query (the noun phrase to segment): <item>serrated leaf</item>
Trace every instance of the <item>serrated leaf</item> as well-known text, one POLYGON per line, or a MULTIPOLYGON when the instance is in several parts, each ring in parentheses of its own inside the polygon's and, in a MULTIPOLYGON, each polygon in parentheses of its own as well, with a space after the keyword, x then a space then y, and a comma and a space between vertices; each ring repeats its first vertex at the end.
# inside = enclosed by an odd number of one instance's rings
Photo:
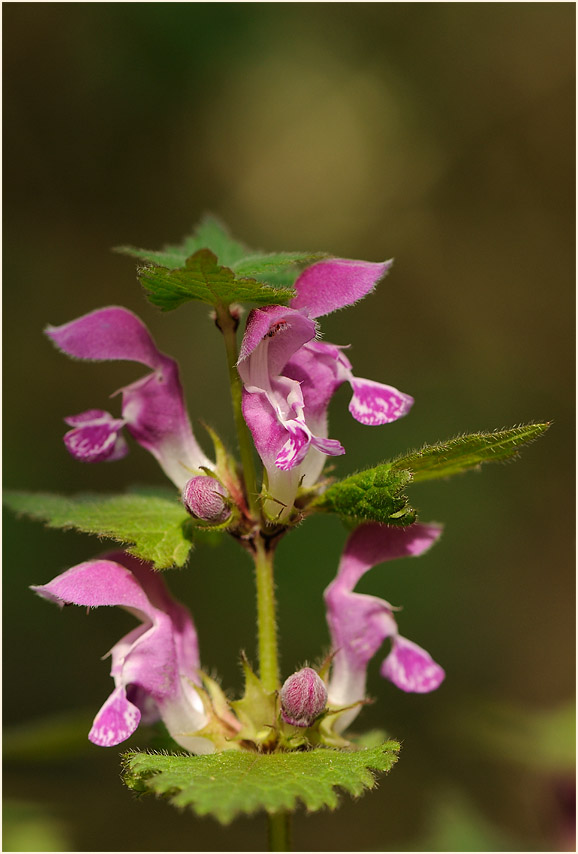
POLYGON ((507 461, 517 458, 521 447, 534 441, 548 429, 550 423, 535 423, 498 431, 477 433, 459 436, 445 442, 423 446, 419 451, 412 451, 393 460, 355 474, 329 486, 327 490, 311 503, 310 508, 334 512, 346 520, 355 522, 372 521, 390 525, 409 525, 416 520, 417 514, 401 491, 412 483, 449 477, 479 467, 482 463, 507 461))
POLYGON ((309 751, 265 754, 245 752, 223 752, 200 756, 155 755, 140 753, 129 753, 124 756, 124 780, 128 787, 139 792, 152 792, 158 796, 168 797, 173 806, 190 808, 200 816, 211 815, 225 825, 241 814, 252 814, 260 810, 274 813, 283 810, 294 811, 300 802, 311 812, 327 807, 334 810, 338 805, 338 787, 356 798, 376 785, 375 771, 388 772, 396 761, 399 744, 392 740, 378 747, 350 752, 322 748, 309 751))
POLYGON ((192 524, 190 518, 178 500, 165 498, 157 494, 138 493, 115 496, 89 494, 66 496, 44 493, 9 492, 4 497, 5 502, 12 510, 44 522, 51 528, 75 529, 119 542, 132 554, 153 563, 157 570, 184 564, 192 546, 192 524))
POLYGON ((178 245, 170 245, 159 251, 142 249, 130 246, 118 247, 115 251, 138 259, 147 263, 173 270, 184 267, 188 258, 203 249, 208 249, 215 255, 219 265, 230 268, 237 277, 251 277, 275 286, 290 287, 294 282, 298 272, 298 266, 307 265, 326 257, 325 253, 303 252, 289 252, 265 253, 251 249, 239 241, 232 238, 224 224, 214 217, 206 216, 194 232, 178 245))
POLYGON ((482 463, 504 461, 517 458, 521 447, 534 441, 549 428, 550 423, 534 423, 501 430, 475 433, 459 436, 447 441, 425 446, 419 450, 401 456, 391 462, 392 471, 411 471, 413 483, 435 479, 444 478, 479 467, 482 463))
POLYGON ((318 498, 312 503, 311 507, 333 512, 345 519, 357 522, 374 521, 384 524, 407 526, 416 520, 415 510, 409 505, 407 497, 401 493, 412 478, 408 471, 393 471, 390 463, 384 463, 373 468, 352 475, 332 485, 318 498))
POLYGON ((138 276, 151 302, 164 311, 169 311, 190 300, 199 300, 214 306, 227 306, 234 302, 251 302, 265 305, 285 302, 295 294, 291 288, 277 288, 263 283, 253 278, 237 277, 229 267, 218 265, 216 255, 208 249, 201 249, 188 258, 184 267, 172 270, 162 267, 147 267, 139 269, 138 276))
POLYGON ((114 251, 131 256, 146 262, 171 269, 175 269, 184 266, 187 258, 202 249, 210 249, 218 259, 221 265, 230 266, 247 256, 252 255, 253 251, 240 242, 233 239, 224 225, 216 218, 212 216, 206 216, 192 234, 185 238, 180 245, 170 245, 159 251, 141 249, 129 246, 119 247, 114 251))

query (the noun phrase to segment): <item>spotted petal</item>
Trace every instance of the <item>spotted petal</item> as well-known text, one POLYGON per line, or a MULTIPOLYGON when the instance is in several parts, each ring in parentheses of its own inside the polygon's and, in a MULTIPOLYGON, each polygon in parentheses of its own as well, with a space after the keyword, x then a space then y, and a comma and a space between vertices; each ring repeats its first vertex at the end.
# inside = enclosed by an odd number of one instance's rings
POLYGON ((128 447, 124 438, 120 432, 125 424, 124 420, 115 418, 110 413, 100 410, 90 410, 78 415, 65 418, 65 422, 75 428, 64 435, 64 442, 70 454, 78 460, 84 462, 114 461, 123 458, 128 452, 128 447))
POLYGON ((390 423, 406 415, 414 402, 412 397, 399 391, 393 387, 370 380, 352 377, 351 382, 354 394, 349 405, 349 410, 355 419, 363 424, 372 426, 390 423))
POLYGON ((121 685, 110 695, 95 718, 88 737, 90 741, 97 745, 105 747, 115 746, 129 738, 137 728, 141 717, 140 710, 127 699, 125 687, 121 685))
POLYGON ((393 682, 397 687, 406 692, 427 693, 438 688, 445 677, 445 672, 431 657, 426 651, 416 644, 398 635, 393 642, 392 650, 382 664, 380 671, 381 675, 393 682))

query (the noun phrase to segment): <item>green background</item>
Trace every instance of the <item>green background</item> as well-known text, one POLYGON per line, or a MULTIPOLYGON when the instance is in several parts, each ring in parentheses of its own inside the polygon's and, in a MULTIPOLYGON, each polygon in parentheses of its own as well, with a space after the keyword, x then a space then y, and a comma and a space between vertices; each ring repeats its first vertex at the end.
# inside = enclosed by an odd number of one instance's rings
MULTIPOLYGON (((296 818, 295 845, 306 850, 571 850, 572 728, 554 717, 574 696, 574 571, 573 566, 574 4, 392 4, 18 3, 5 5, 5 325, 4 472, 8 487, 68 492, 122 490, 130 484, 164 484, 154 459, 136 445, 122 462, 85 467, 66 455, 62 416, 109 405, 108 394, 142 374, 135 364, 77 364, 56 353, 41 331, 103 305, 124 304, 145 319, 161 349, 178 358, 196 434, 209 449, 197 418, 204 418, 234 445, 222 344, 201 303, 164 316, 147 304, 135 278, 134 261, 108 252, 119 243, 155 248, 180 239, 207 209, 223 217, 235 235, 257 248, 326 250, 340 256, 375 260, 395 256, 395 268, 371 298, 323 320, 325 340, 347 345, 357 374, 394 385, 416 397, 410 416, 390 426, 368 429, 350 419, 344 387, 331 404, 331 432, 348 450, 335 467, 343 475, 410 448, 465 432, 553 419, 553 428, 514 465, 413 488, 421 519, 444 522, 445 536, 426 557, 374 569, 358 587, 404 607, 398 618, 402 633, 426 647, 448 672, 445 684, 433 695, 405 695, 379 678, 379 657, 370 667, 369 690, 378 702, 365 710, 359 724, 382 728, 403 741, 402 760, 378 790, 336 812, 296 818)), ((4 675, 6 850, 263 850, 264 819, 243 820, 227 829, 134 797, 120 784, 118 752, 88 745, 85 732, 112 685, 103 655, 134 623, 124 612, 52 608, 26 589, 99 552, 98 541, 6 518, 4 586, 4 675), (44 737, 34 722, 72 717, 44 737)), ((203 664, 240 689, 239 648, 255 658, 254 595, 249 561, 226 541, 220 548, 199 547, 185 570, 170 574, 171 588, 190 605, 199 631, 203 664)), ((278 583, 283 674, 315 659, 329 646, 321 595, 334 574, 347 533, 336 518, 309 519, 279 550, 278 583)))

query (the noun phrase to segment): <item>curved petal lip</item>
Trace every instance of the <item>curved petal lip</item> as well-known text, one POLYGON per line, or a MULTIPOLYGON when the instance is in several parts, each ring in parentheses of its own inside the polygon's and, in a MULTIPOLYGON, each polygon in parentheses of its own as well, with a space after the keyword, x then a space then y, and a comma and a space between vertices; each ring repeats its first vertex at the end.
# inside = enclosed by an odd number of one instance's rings
POLYGON ((390 680, 401 690, 411 693, 428 693, 438 688, 445 678, 445 672, 441 666, 437 664, 423 648, 399 635, 395 640, 391 651, 382 664, 380 672, 382 676, 390 680))
POLYGON ((303 345, 314 338, 317 332, 317 324, 301 312, 284 306, 267 306, 263 309, 254 309, 249 313, 237 364, 241 376, 246 380, 247 360, 264 341, 268 343, 267 361, 269 373, 273 375, 279 374, 287 362, 303 345))
POLYGON ((354 394, 349 405, 349 411, 358 422, 368 426, 375 426, 391 423, 407 414, 414 403, 414 398, 388 385, 369 380, 352 377, 352 385, 354 394))
POLYGON ((160 354, 147 328, 137 316, 127 309, 116 305, 96 310, 60 326, 48 326, 44 332, 60 350, 76 358, 95 361, 114 360, 136 361, 156 370, 160 363, 160 354))
POLYGON ((305 310, 313 319, 344 307, 352 305, 370 293, 376 285, 387 273, 393 264, 393 260, 378 263, 345 259, 331 259, 318 262, 304 270, 295 283, 297 294, 290 302, 291 308, 305 310))
POLYGON ((124 425, 124 419, 111 419, 107 421, 103 420, 92 423, 86 423, 67 432, 63 438, 66 447, 70 454, 78 461, 91 463, 106 461, 117 461, 127 455, 129 451, 128 446, 124 438, 119 432, 124 425))
POLYGON ((115 746, 129 738, 138 727, 141 717, 141 711, 127 699, 124 686, 120 686, 113 691, 96 716, 88 736, 90 741, 96 745, 106 747, 115 746))

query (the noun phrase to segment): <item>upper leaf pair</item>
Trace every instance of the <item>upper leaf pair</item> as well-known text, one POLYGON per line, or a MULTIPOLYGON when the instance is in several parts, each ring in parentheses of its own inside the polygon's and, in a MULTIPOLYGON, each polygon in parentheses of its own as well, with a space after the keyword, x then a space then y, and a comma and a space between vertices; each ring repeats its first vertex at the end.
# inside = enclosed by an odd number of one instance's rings
POLYGON ((206 217, 194 233, 179 246, 170 246, 160 251, 143 250, 131 247, 120 247, 118 251, 149 263, 139 268, 138 275, 151 303, 165 311, 169 311, 190 300, 199 300, 217 307, 225 307, 235 302, 250 302, 262 305, 285 302, 295 294, 291 286, 297 273, 298 265, 310 264, 323 257, 322 253, 300 252, 265 253, 255 252, 232 238, 222 224, 214 218, 206 217))
MULTIPOLYGON (((402 491, 411 483, 443 478, 469 470, 487 462, 505 461, 516 457, 521 447, 533 441, 549 428, 548 423, 526 425, 505 430, 460 437, 415 451, 332 484, 309 505, 309 509, 336 513, 346 521, 356 523, 372 521, 394 526, 411 525, 417 514, 402 491)), ((185 563, 192 544, 190 521, 182 507, 169 496, 155 493, 148 495, 60 497, 56 495, 16 493, 5 494, 5 502, 16 511, 47 522, 52 527, 69 527, 110 538, 129 546, 131 552, 154 563, 158 569, 185 563)))

